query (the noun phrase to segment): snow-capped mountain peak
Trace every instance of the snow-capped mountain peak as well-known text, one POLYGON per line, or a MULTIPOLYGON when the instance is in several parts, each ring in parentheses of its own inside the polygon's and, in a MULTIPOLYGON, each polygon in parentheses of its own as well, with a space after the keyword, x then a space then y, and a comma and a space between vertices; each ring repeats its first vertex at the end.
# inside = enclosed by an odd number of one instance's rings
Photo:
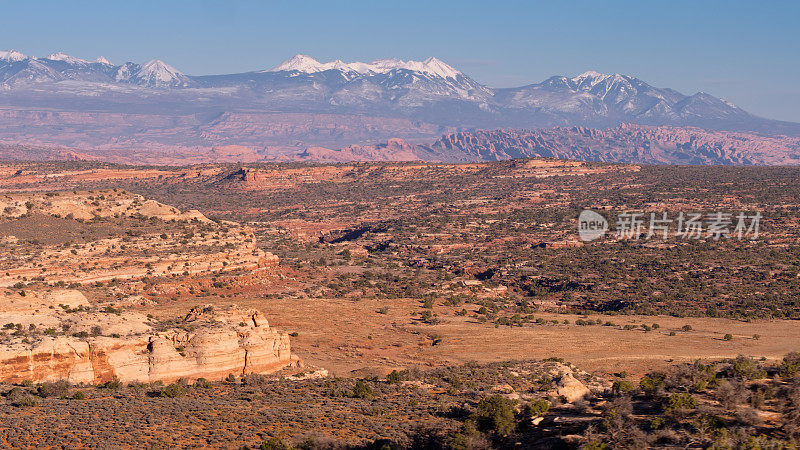
POLYGON ((445 78, 457 78, 462 73, 433 56, 423 61, 404 61, 400 59, 385 59, 375 60, 369 63, 359 62, 346 63, 339 60, 322 63, 309 56, 299 54, 268 70, 270 72, 296 71, 311 74, 331 70, 338 70, 344 72, 355 72, 361 74, 380 74, 389 72, 393 70, 407 70, 445 78))
POLYGON ((515 88, 493 88, 484 86, 435 57, 423 60, 379 59, 368 62, 318 61, 308 55, 297 55, 270 70, 237 74, 188 76, 162 61, 155 59, 142 64, 128 62, 117 66, 104 58, 88 61, 58 52, 42 58, 28 57, 18 51, 0 51, 0 94, 18 91, 34 96, 50 95, 65 99, 84 98, 76 96, 92 95, 111 104, 118 101, 113 92, 123 92, 131 98, 147 98, 148 90, 160 90, 158 97, 182 102, 197 98, 224 109, 235 99, 234 104, 257 108, 267 105, 283 110, 318 111, 396 115, 401 118, 416 115, 437 124, 461 123, 451 117, 463 111, 462 122, 468 126, 531 123, 547 126, 568 123, 603 125, 624 121, 653 124, 745 124, 756 119, 733 104, 704 93, 688 96, 671 89, 654 87, 635 77, 618 74, 606 74, 591 70, 575 75, 551 77, 541 82, 515 88), (52 88, 42 89, 45 83, 59 84, 52 88))
POLYGON ((61 61, 70 64, 87 64, 90 62, 76 57, 74 57, 66 54, 62 52, 57 52, 47 56, 45 59, 56 61, 61 61))
POLYGON ((113 63, 106 58, 102 56, 96 58, 94 62, 97 63, 107 65, 112 65, 113 67, 113 63))
POLYGON ((171 80, 177 76, 183 75, 180 71, 158 59, 154 59, 148 61, 141 65, 139 73, 145 75, 153 75, 157 80, 166 82, 171 80))
POLYGON ((191 84, 191 79, 173 67, 160 60, 154 59, 146 62, 131 72, 128 80, 140 85, 154 87, 181 86, 187 86, 191 84))
POLYGON ((306 55, 298 54, 275 67, 269 70, 273 72, 288 71, 297 71, 307 73, 314 73, 328 70, 325 65, 306 55))
POLYGON ((575 81, 590 78, 605 78, 609 76, 610 75, 600 73, 596 71, 592 70, 590 70, 580 74, 573 78, 571 79, 575 81))
POLYGON ((22 61, 28 58, 27 56, 15 50, 12 49, 7 51, 0 51, 0 60, 3 60, 11 62, 18 61, 22 61))
POLYGON ((440 60, 434 57, 431 57, 420 63, 415 61, 409 61, 405 63, 408 69, 439 76, 443 78, 455 78, 462 74, 461 72, 440 60))

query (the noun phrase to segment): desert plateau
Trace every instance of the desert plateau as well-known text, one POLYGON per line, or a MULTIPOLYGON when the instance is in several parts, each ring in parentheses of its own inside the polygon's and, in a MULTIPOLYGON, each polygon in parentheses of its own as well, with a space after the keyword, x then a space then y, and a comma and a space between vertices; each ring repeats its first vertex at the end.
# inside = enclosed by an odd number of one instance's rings
POLYGON ((739 434, 757 428, 765 442, 785 440, 790 424, 779 408, 791 381, 779 375, 793 368, 798 337, 798 194, 797 168, 654 166, 544 159, 475 163, 210 164, 163 167, 128 166, 97 162, 18 162, 0 166, 2 253, 2 379, 6 400, 2 438, 11 447, 24 442, 87 444, 91 437, 54 428, 39 436, 40 422, 66 413, 103 437, 126 433, 128 441, 157 446, 276 445, 277 441, 349 446, 480 445, 587 445, 593 439, 627 443, 688 439, 698 432, 683 425, 710 417, 739 434), (576 216, 584 208, 600 211, 763 211, 759 239, 685 239, 671 228, 662 239, 605 237, 586 243, 576 233, 576 216), (130 419, 180 428, 181 433, 103 428, 83 405, 93 404, 130 419), (514 424, 481 425, 480 410, 510 407, 514 424), (705 404, 674 410, 657 402, 673 398, 705 404), (665 420, 652 434, 631 432, 630 425, 665 420), (748 419, 716 410, 737 401, 748 419), (608 421, 611 408, 634 408, 635 414, 608 421), (22 427, 15 416, 20 411, 40 411, 22 427), (303 401, 316 402, 312 414, 300 407, 303 401), (764 395, 758 410, 747 397, 764 395), (645 391, 653 381, 661 394, 645 391))
POLYGON ((0 449, 463 450, 797 450, 800 446, 800 107, 800 3, 793 1, 512 1, 297 2, 238 0, 136 2, 13 0, 0 2, 0 336, 0 449))

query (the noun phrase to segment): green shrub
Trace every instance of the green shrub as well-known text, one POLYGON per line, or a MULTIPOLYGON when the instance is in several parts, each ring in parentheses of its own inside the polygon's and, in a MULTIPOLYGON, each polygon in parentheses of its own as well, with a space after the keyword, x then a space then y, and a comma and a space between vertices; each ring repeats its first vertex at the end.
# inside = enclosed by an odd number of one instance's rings
MULTIPOLYGON (((488 448, 488 443, 477 428, 474 419, 470 419, 465 421, 460 430, 450 432, 443 438, 444 448, 453 449, 469 449, 488 448)), ((383 450, 393 450, 389 447, 379 447, 383 450)), ((434 445, 434 448, 439 447, 434 445)))
POLYGON ((368 384, 361 380, 358 380, 354 386, 351 397, 354 398, 365 399, 369 399, 373 397, 374 393, 372 389, 368 384))
POLYGON ((402 379, 402 376, 397 370, 393 370, 392 372, 388 374, 386 378, 387 382, 391 384, 395 384, 399 383, 402 379))
POLYGON ((186 394, 186 390, 183 384, 177 383, 172 383, 159 391, 159 397, 174 398, 184 397, 186 394))
POLYGON ((649 428, 654 431, 661 429, 664 427, 665 422, 664 418, 660 417, 656 417, 650 421, 649 428))
POLYGON ((549 401, 542 399, 537 399, 526 404, 523 410, 523 415, 527 418, 533 418, 542 416, 549 410, 550 406, 549 401))
POLYGON ((43 398, 52 397, 58 397, 65 396, 71 386, 70 383, 65 380, 59 380, 54 382, 46 382, 41 384, 37 386, 37 390, 36 395, 43 398))
POLYGON ((618 380, 613 383, 612 388, 612 392, 617 395, 625 394, 634 391, 634 386, 631 382, 624 380, 618 380))
POLYGON ((82 391, 79 390, 75 392, 72 397, 75 400, 84 400, 86 397, 85 393, 82 391))
POLYGON ((272 380, 266 375, 255 373, 249 373, 241 377, 241 381, 244 385, 251 386, 265 386, 269 384, 272 380))
POLYGON ((795 376, 800 370, 800 352, 791 352, 784 357, 779 367, 779 375, 783 377, 791 378, 795 376))
POLYGON ((195 381, 194 386, 197 387, 207 389, 212 388, 213 384, 211 382, 204 378, 199 378, 195 381))
POLYGON ((653 397, 659 395, 664 388, 665 382, 663 375, 657 374, 649 374, 640 379, 640 388, 643 392, 649 396, 653 397))
POLYGON ((723 339, 727 341, 729 341, 733 339, 733 336, 729 333, 728 333, 724 335, 723 339))
POLYGON ((731 370, 732 374, 735 378, 751 380, 758 379, 766 377, 766 372, 760 369, 755 361, 750 358, 740 355, 731 363, 731 370))
POLYGON ((503 436, 507 435, 513 431, 515 427, 515 419, 514 402, 499 395, 494 395, 483 398, 478 404, 474 417, 476 421, 478 428, 484 431, 490 431, 503 436))
POLYGON ((38 402, 33 396, 29 394, 24 394, 18 401, 14 402, 14 406, 21 407, 28 407, 37 406, 38 402))
POLYGON ((694 409, 697 405, 697 401, 691 394, 687 393, 675 393, 670 395, 667 399, 667 410, 673 411, 678 410, 694 409))
POLYGON ((116 390, 120 388, 121 387, 121 383, 115 376, 115 378, 102 384, 97 387, 99 387, 103 389, 116 390))

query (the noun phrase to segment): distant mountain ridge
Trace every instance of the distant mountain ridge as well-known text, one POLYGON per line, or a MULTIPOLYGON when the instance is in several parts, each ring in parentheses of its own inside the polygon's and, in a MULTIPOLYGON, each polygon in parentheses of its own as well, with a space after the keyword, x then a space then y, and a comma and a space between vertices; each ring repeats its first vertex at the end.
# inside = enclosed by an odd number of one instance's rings
POLYGON ((605 130, 578 127, 560 127, 532 130, 487 130, 454 133, 442 136, 431 144, 420 146, 420 150, 443 161, 491 161, 521 158, 538 157, 591 161, 654 164, 710 165, 800 165, 800 138, 763 136, 756 133, 711 131, 689 127, 664 126, 660 127, 625 124, 605 130))
MULTIPOLYGON (((46 83, 80 82, 71 92, 63 86, 56 89, 62 97, 86 95, 87 88, 98 98, 115 93, 114 85, 156 89, 165 109, 170 102, 187 102, 193 95, 204 98, 204 106, 227 108, 235 98, 242 106, 309 112, 331 112, 377 114, 411 117, 437 124, 460 127, 533 126, 612 126, 625 122, 659 125, 688 125, 719 128, 760 130, 774 121, 759 118, 726 101, 701 92, 689 96, 668 88, 656 88, 637 78, 618 74, 609 75, 591 71, 572 77, 554 76, 542 82, 515 88, 496 89, 482 85, 460 71, 435 58, 419 61, 392 59, 347 63, 340 61, 320 62, 306 55, 297 55, 271 69, 225 75, 190 76, 157 59, 140 64, 129 62, 115 66, 104 58, 88 61, 58 52, 43 58, 30 57, 12 50, 0 53, 0 83, 6 92, 23 91, 46 83)), ((129 98, 109 98, 108 103, 134 101, 129 98)), ((128 93, 135 97, 148 95, 140 91, 128 93)))
POLYGON ((277 154, 258 152, 248 146, 192 147, 145 147, 133 150, 96 149, 80 152, 65 148, 0 144, 0 160, 100 160, 110 162, 133 164, 178 165, 226 162, 287 162, 292 161, 338 163, 357 161, 421 161, 449 163, 498 161, 511 159, 544 157, 571 160, 647 164, 715 165, 800 165, 800 138, 782 136, 770 137, 755 133, 716 131, 685 127, 622 124, 614 128, 598 129, 579 127, 557 127, 545 129, 525 130, 506 129, 448 133, 428 142, 415 144, 395 138, 379 143, 330 148, 314 146, 291 153, 277 154))
POLYGON ((95 83, 127 83, 139 86, 155 88, 174 87, 189 87, 195 85, 191 78, 160 60, 151 60, 141 64, 130 62, 117 66, 102 56, 93 61, 84 60, 58 51, 43 58, 30 57, 14 50, 0 51, 0 83, 11 89, 27 87, 31 84, 66 81, 79 81, 95 83))
POLYGON ((686 95, 669 88, 658 88, 632 76, 588 71, 576 76, 553 76, 539 83, 513 88, 491 88, 435 57, 419 61, 384 59, 368 62, 318 61, 306 55, 297 55, 272 68, 234 74, 191 76, 157 59, 141 63, 128 62, 117 65, 101 57, 91 61, 58 52, 39 59, 12 50, 0 52, 0 144, 60 145, 80 149, 103 148, 118 153, 143 148, 207 148, 234 145, 248 146, 266 157, 283 157, 311 147, 332 148, 381 142, 396 137, 415 143, 427 142, 445 133, 505 128, 528 129, 576 126, 603 129, 626 123, 655 126, 686 126, 715 130, 755 132, 767 135, 800 136, 800 124, 759 118, 724 100, 702 92, 686 95))

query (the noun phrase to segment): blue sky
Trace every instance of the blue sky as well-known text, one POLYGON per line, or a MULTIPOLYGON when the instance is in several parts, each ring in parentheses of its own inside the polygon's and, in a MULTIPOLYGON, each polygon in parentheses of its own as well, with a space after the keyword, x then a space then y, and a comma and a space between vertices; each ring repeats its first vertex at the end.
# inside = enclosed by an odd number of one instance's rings
POLYGON ((328 1, 154 1, 14 1, 0 0, 0 49, 13 48, 30 55, 43 56, 58 50, 87 59, 103 55, 116 63, 162 59, 188 74, 232 73, 271 67, 299 52, 320 60, 341 59, 347 61, 394 57, 417 60, 434 55, 489 86, 507 87, 537 82, 555 74, 572 75, 588 70, 634 75, 654 85, 674 88, 685 93, 703 91, 729 100, 754 113, 771 118, 800 121, 800 1, 753 1, 677 0, 524 2, 508 1, 328 1))

